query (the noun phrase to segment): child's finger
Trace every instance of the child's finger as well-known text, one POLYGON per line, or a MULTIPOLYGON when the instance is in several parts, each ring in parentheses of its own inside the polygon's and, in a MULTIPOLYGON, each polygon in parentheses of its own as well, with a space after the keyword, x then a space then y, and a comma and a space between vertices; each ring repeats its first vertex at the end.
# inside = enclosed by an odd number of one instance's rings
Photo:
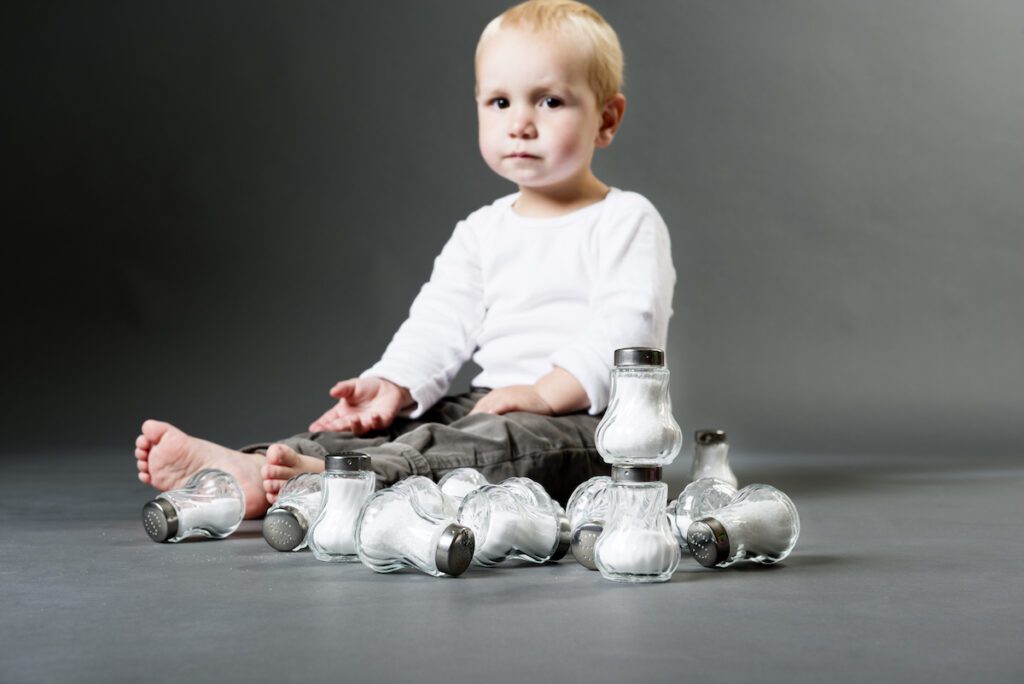
POLYGON ((337 383, 330 391, 330 395, 335 398, 339 399, 347 397, 351 397, 354 393, 356 388, 356 379, 351 379, 337 383))

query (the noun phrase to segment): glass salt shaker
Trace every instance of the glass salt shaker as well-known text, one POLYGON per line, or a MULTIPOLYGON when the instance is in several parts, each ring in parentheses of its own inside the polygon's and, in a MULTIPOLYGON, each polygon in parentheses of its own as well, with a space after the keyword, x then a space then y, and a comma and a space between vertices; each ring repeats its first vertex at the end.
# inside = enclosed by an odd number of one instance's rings
POLYGON ((406 568, 414 568, 433 576, 459 576, 469 567, 475 549, 473 531, 457 523, 439 487, 429 479, 421 476, 413 476, 375 493, 364 504, 356 524, 356 546, 359 558, 370 569, 382 573, 394 572, 406 568))
POLYGON ((307 538, 310 549, 318 560, 329 562, 352 562, 359 561, 354 539, 355 525, 362 505, 375 489, 376 475, 371 469, 371 457, 358 451, 326 455, 321 487, 322 497, 319 511, 309 530, 307 538))
POLYGON ((669 391, 669 375, 663 350, 650 348, 624 348, 615 351, 608 409, 596 431, 596 445, 604 460, 612 465, 612 483, 608 486, 609 506, 607 520, 594 548, 594 562, 604 579, 632 583, 668 581, 677 568, 680 558, 680 547, 671 532, 665 512, 668 486, 661 481, 662 468, 675 458, 682 446, 682 433, 673 416, 669 391))
POLYGON ((596 476, 582 483, 575 489, 568 502, 566 509, 570 530, 570 545, 574 558, 582 565, 592 570, 597 569, 594 559, 594 546, 603 529, 607 517, 609 506, 608 489, 613 480, 607 476, 596 476))
POLYGON ((487 485, 471 492, 466 496, 459 510, 458 521, 473 531, 476 545, 473 563, 484 566, 493 566, 511 558, 538 563, 561 560, 569 549, 569 524, 560 505, 550 497, 540 484, 527 478, 513 477, 494 485, 487 485))
POLYGON ((629 583, 646 583, 669 581, 677 568, 681 557, 680 546, 670 530, 668 519, 665 514, 668 486, 660 481, 661 468, 613 466, 613 482, 608 489, 610 503, 607 521, 594 547, 594 561, 603 578, 614 581, 629 583))
POLYGON ((749 561, 762 564, 773 564, 786 558, 795 546, 800 530, 800 522, 796 507, 788 496, 774 487, 763 484, 753 484, 741 489, 729 504, 717 510, 711 515, 694 521, 688 528, 686 538, 690 551, 696 560, 706 567, 725 567, 740 561, 749 561))
POLYGON ((269 509, 264 519, 263 528, 263 536, 270 546, 280 551, 299 551, 307 546, 307 533, 310 525, 320 509, 322 476, 318 473, 303 473, 288 480, 279 491, 277 500, 269 509))
POLYGON ((712 478, 701 478, 686 486, 676 499, 669 503, 666 512, 673 533, 680 545, 681 551, 688 556, 689 550, 686 540, 686 532, 693 521, 707 516, 731 502, 737 492, 736 487, 728 482, 712 478))
POLYGON ((142 517, 145 530, 155 542, 178 542, 185 538, 198 536, 218 539, 226 537, 233 533, 241 524, 245 510, 245 495, 235 478, 227 472, 215 469, 204 469, 192 476, 181 489, 165 491, 143 506, 142 517))
POLYGON ((443 493, 461 504, 467 494, 489 483, 487 479, 478 471, 472 468, 465 467, 452 470, 440 478, 437 483, 443 493))
POLYGON ((719 430, 702 430, 695 433, 694 442, 694 454, 691 469, 691 480, 695 481, 704 478, 713 478, 727 482, 735 488, 739 483, 728 462, 728 445, 726 432, 719 430))
POLYGON ((652 348, 627 348, 615 350, 614 359, 615 365, 611 372, 609 403, 607 410, 596 430, 595 437, 597 449, 607 463, 614 465, 627 465, 662 466, 672 462, 682 447, 682 433, 672 414, 669 386, 670 374, 665 364, 664 351, 652 348))

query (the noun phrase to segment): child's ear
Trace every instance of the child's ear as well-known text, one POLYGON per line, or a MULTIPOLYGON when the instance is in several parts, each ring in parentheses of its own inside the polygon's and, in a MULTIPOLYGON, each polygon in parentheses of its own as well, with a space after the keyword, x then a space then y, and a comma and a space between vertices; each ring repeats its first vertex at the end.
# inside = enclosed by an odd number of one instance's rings
POLYGON ((601 112, 601 126, 595 140, 595 146, 599 148, 604 148, 610 145, 622 121, 626 107, 626 97, 621 93, 617 93, 608 100, 601 112))

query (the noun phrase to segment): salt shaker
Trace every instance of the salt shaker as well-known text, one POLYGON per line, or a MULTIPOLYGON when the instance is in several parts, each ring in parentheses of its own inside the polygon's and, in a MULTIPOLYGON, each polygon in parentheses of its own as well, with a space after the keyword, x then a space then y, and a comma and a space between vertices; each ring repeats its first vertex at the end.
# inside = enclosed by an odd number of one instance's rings
POLYGON ((713 478, 701 478, 686 486, 676 499, 669 503, 666 512, 673 533, 680 545, 681 551, 685 554, 689 555, 689 548, 686 541, 686 532, 693 521, 707 516, 731 502, 737 492, 736 487, 730 483, 713 478))
POLYGON ((165 491, 143 506, 142 517, 145 530, 155 542, 177 542, 189 537, 224 538, 233 533, 241 524, 245 509, 245 495, 235 478, 227 472, 215 469, 204 469, 192 476, 181 489, 165 491))
POLYGON ((603 578, 614 581, 630 583, 668 582, 677 568, 681 557, 680 546, 672 534, 665 512, 667 501, 667 485, 660 481, 660 468, 613 466, 613 483, 608 489, 610 500, 608 517, 603 530, 595 543, 594 556, 595 563, 603 578))
POLYGON ((469 493, 460 505, 458 521, 473 531, 476 545, 473 563, 484 566, 493 566, 511 558, 540 563, 559 560, 564 557, 569 548, 569 536, 568 521, 558 503, 551 498, 540 484, 527 478, 513 477, 494 485, 487 485, 469 493))
POLYGON ((693 521, 687 531, 687 543, 694 558, 706 567, 726 567, 741 560, 763 564, 771 564, 781 561, 791 553, 799 536, 800 523, 796 508, 789 497, 774 487, 763 484, 753 484, 741 489, 729 504, 717 510, 712 515, 693 521))
POLYGON ((465 467, 454 469, 440 478, 437 483, 444 494, 460 504, 467 494, 480 487, 489 484, 488 480, 478 471, 472 468, 465 467))
POLYGON ((413 476, 375 493, 365 503, 360 512, 356 525, 356 546, 359 558, 367 567, 377 572, 386 573, 408 568, 414 568, 432 576, 459 576, 469 567, 475 548, 472 531, 456 522, 445 501, 445 496, 437 485, 427 478, 420 476, 413 476))
POLYGON ((322 476, 318 473, 303 473, 288 480, 279 491, 277 500, 270 508, 265 516, 263 526, 263 536, 270 546, 280 551, 299 551, 307 546, 307 534, 310 524, 315 518, 320 508, 322 476))
POLYGON ((695 481, 704 478, 715 478, 726 482, 735 487, 739 483, 728 462, 728 445, 726 432, 719 430, 702 430, 695 433, 694 444, 694 453, 691 471, 691 480, 695 481))
POLYGON ((330 562, 353 562, 358 561, 354 538, 355 525, 362 505, 374 490, 376 479, 375 473, 371 469, 371 460, 368 455, 358 452, 345 452, 326 456, 321 488, 322 496, 320 508, 316 518, 310 527, 307 537, 310 549, 318 560, 330 562))
POLYGON ((575 489, 568 502, 566 510, 570 528, 570 545, 574 558, 582 565, 592 570, 598 569, 594 560, 594 546, 603 529, 609 509, 609 500, 608 489, 613 480, 607 476, 596 476, 582 483, 575 489))

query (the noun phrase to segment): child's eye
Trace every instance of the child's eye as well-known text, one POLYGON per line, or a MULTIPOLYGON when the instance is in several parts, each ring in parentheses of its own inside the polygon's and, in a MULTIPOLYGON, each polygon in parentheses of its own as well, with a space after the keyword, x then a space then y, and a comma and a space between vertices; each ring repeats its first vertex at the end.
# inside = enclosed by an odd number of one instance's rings
POLYGON ((498 109, 504 109, 508 107, 510 102, 505 98, 494 98, 490 103, 492 107, 496 107, 498 109))
POLYGON ((547 97, 543 99, 543 104, 549 108, 557 108, 562 106, 563 102, 559 98, 555 97, 547 97))

